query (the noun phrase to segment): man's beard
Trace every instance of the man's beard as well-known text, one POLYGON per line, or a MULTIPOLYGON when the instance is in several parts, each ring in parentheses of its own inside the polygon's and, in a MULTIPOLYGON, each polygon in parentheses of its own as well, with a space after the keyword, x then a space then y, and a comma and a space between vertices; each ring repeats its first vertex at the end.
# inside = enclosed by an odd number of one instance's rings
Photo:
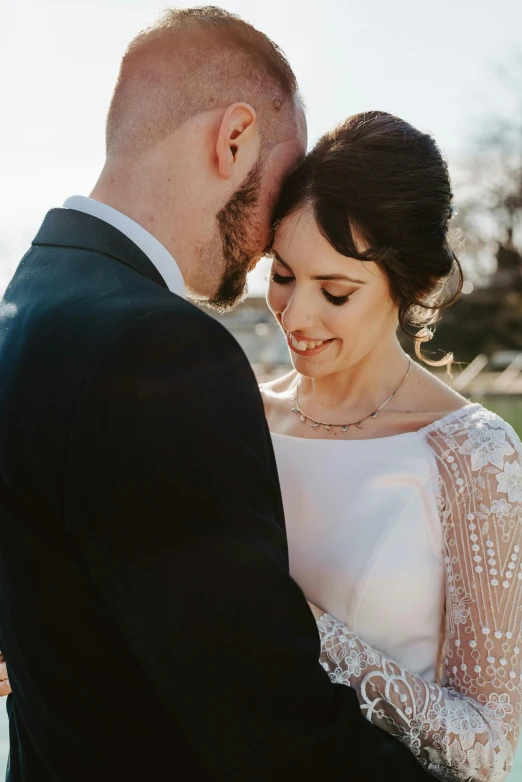
POLYGON ((207 301, 207 305, 223 313, 228 312, 247 295, 246 278, 257 254, 261 255, 258 248, 252 251, 252 244, 260 233, 255 214, 258 203, 261 179, 261 165, 258 161, 252 169, 241 186, 216 216, 221 242, 224 266, 220 283, 217 292, 207 301))

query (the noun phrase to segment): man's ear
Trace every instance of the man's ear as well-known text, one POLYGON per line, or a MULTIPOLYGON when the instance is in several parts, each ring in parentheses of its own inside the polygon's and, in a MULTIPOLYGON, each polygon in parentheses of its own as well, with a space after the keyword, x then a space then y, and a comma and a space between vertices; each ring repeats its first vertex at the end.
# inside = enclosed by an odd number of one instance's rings
POLYGON ((258 159, 260 143, 256 113, 251 105, 244 103, 235 103, 227 107, 220 125, 216 146, 216 151, 219 175, 225 180, 236 176, 242 180, 258 159))

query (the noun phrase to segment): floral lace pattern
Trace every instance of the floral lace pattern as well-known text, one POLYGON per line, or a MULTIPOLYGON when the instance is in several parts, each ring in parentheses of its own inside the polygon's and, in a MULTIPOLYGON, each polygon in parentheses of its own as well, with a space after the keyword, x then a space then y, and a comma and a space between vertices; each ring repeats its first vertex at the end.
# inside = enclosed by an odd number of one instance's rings
POLYGON ((318 622, 322 642, 321 663, 333 681, 354 687, 358 694, 361 707, 367 718, 405 742, 423 765, 437 778, 452 780, 481 780, 485 782, 502 782, 511 769, 522 720, 522 445, 509 424, 478 405, 471 405, 426 429, 424 434, 436 461, 438 478, 437 499, 443 531, 446 595, 442 643, 440 683, 428 682, 369 646, 342 623, 326 613, 318 622))

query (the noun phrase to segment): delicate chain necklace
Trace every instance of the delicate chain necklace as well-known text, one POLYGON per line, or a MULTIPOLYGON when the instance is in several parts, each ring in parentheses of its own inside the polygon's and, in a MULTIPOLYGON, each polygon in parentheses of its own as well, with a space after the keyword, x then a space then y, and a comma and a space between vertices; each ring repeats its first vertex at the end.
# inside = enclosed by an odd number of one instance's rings
POLYGON ((295 395, 291 400, 295 402, 292 412, 300 415, 300 420, 304 423, 308 420, 313 428, 323 426, 328 430, 339 428, 344 432, 348 431, 350 427, 355 426, 360 429, 364 428, 362 423, 371 418, 375 419, 380 411, 390 402, 399 390, 407 378, 410 372, 412 364, 411 359, 409 359, 408 368, 404 376, 395 390, 382 405, 372 412, 358 421, 345 424, 333 424, 317 421, 312 418, 303 411, 298 402, 298 387, 297 385, 295 395))

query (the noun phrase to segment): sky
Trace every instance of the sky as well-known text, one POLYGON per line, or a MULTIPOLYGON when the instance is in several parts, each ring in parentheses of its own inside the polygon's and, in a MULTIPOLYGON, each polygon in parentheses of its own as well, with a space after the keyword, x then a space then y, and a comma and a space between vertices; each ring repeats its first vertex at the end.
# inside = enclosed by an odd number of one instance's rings
MULTIPOLYGON (((310 144, 346 116, 363 110, 378 109, 391 112, 436 135, 452 167, 466 154, 472 137, 490 115, 508 113, 511 107, 498 85, 494 71, 521 53, 522 0, 347 0, 221 0, 225 9, 238 13, 274 39, 286 53, 296 73, 307 105, 310 144)), ((60 206, 70 194, 89 194, 104 162, 104 120, 119 62, 128 41, 166 4, 133 0, 90 0, 86 2, 47 0, 4 0, 0 3, 2 98, 0 129, 0 294, 50 207, 60 206)), ((258 291, 261 278, 259 271, 252 285, 258 291)), ((202 2, 186 2, 193 7, 202 2)))

